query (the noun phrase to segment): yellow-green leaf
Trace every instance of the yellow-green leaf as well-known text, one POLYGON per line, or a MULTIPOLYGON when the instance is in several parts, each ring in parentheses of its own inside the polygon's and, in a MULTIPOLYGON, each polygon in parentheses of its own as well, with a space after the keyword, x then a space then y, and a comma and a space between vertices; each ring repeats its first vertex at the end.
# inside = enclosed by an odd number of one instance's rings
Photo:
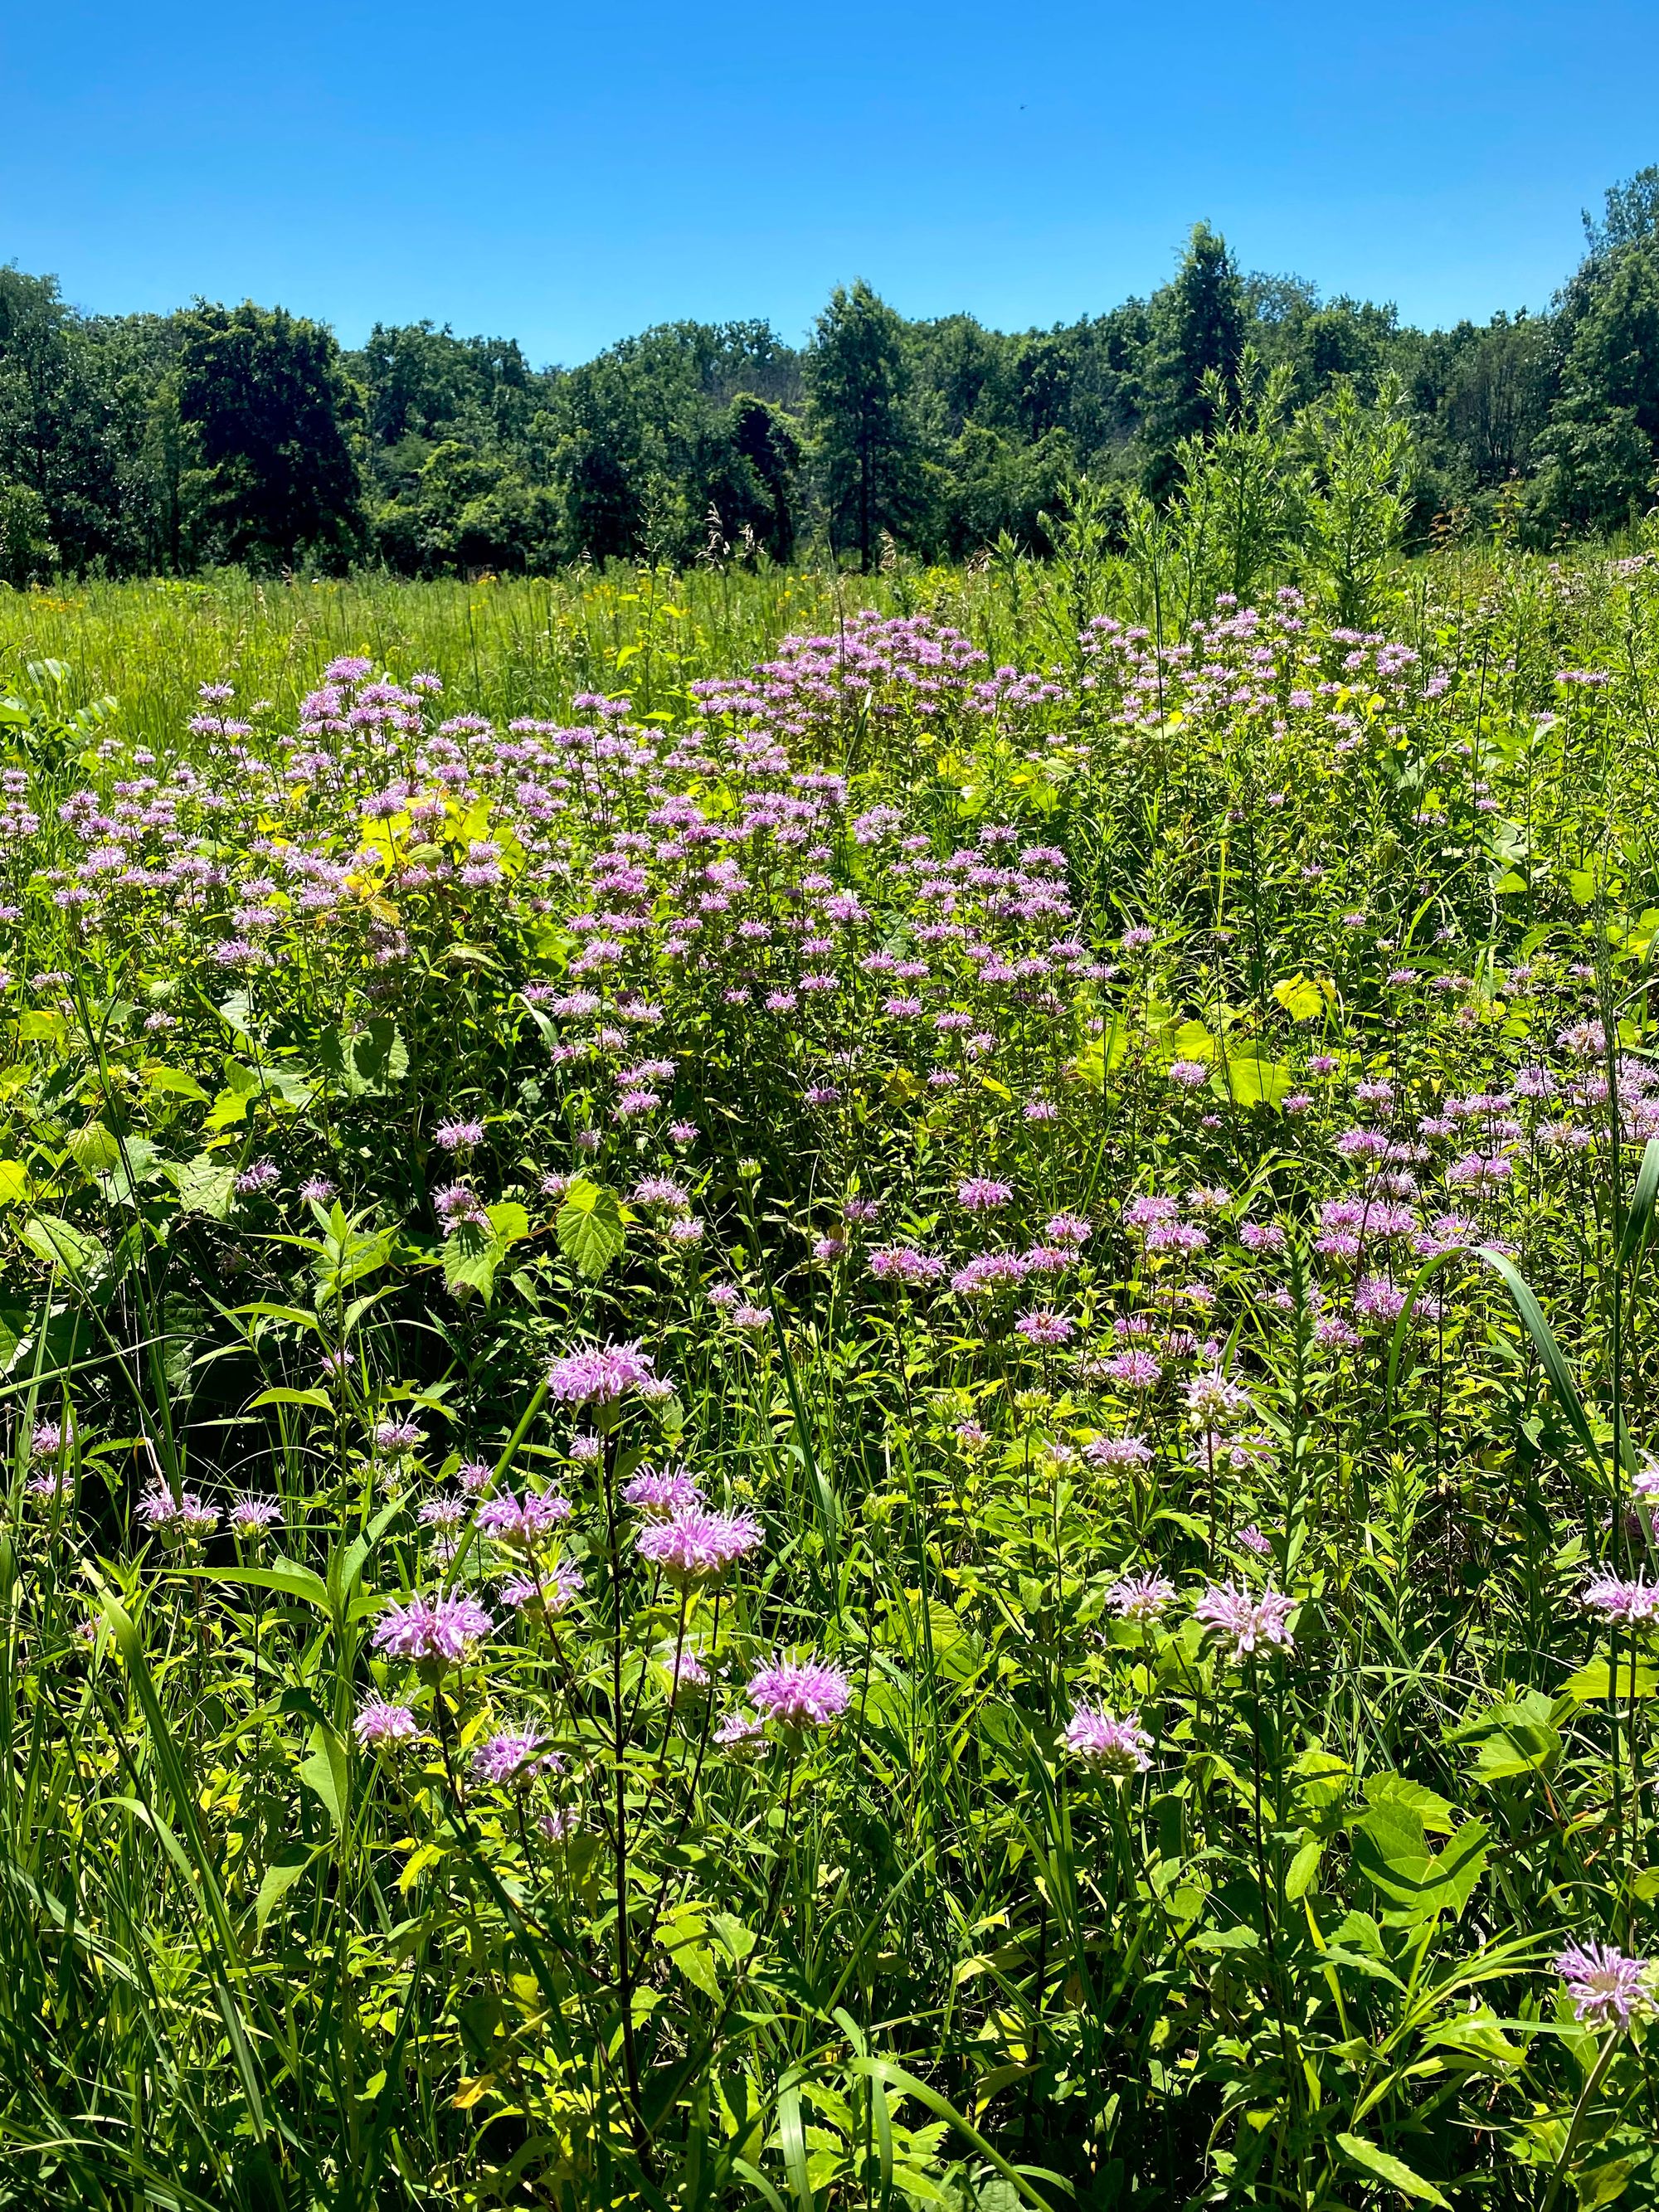
POLYGON ((1433 2185, 1398 2158, 1361 2136, 1348 2133, 1339 2133, 1335 2139, 1345 2157, 1357 2168, 1389 2184, 1408 2197, 1451 2209, 1449 2199, 1433 2185))

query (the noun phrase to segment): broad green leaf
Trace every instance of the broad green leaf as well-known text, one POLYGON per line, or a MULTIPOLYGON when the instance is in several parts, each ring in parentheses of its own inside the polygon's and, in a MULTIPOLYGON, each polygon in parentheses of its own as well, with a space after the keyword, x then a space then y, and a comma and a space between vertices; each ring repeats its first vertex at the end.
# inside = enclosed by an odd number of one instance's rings
POLYGON ((252 1097, 252 1093, 226 1086, 216 1097, 204 1122, 204 1128, 216 1133, 237 1125, 246 1119, 252 1097))
POLYGON ((1562 1693, 1582 1704, 1605 1703, 1611 1694, 1620 1700, 1630 1698, 1646 1698, 1659 1694, 1659 1668, 1652 1662, 1620 1654, 1615 1677, 1610 1686, 1608 1659, 1600 1656, 1578 1670, 1562 1685, 1562 1693))
POLYGON ((113 1133, 101 1123, 94 1122, 71 1133, 67 1139, 67 1148, 79 1168, 88 1176, 111 1174, 122 1164, 120 1147, 113 1133))
POLYGON ((309 1407, 331 1413, 334 1402, 325 1391, 317 1389, 273 1388, 262 1392, 249 1403, 249 1412, 276 1404, 309 1407))
POLYGON ((717 2002, 722 1995, 713 1949, 708 1941, 708 1921, 702 1908, 684 1900, 663 1914, 657 1938, 679 1971, 696 1987, 717 2002))
POLYGON ((55 1214, 32 1215, 17 1231, 21 1240, 40 1259, 75 1278, 84 1277, 105 1255, 100 1243, 55 1214))
POLYGON ((1212 1079, 1212 1089, 1244 1106, 1266 1105, 1278 1107, 1294 1088, 1294 1079, 1289 1067, 1257 1052, 1248 1052, 1239 1055, 1228 1055, 1224 1066, 1212 1079))
POLYGON ((311 1732, 309 1754, 297 1767, 301 1778, 323 1801, 337 1834, 344 1828, 348 1798, 349 1765, 345 1740, 328 1724, 319 1721, 311 1732))
POLYGON ((1368 1806, 1397 1805, 1408 1810, 1424 1832, 1449 1835, 1456 1824, 1456 1815, 1451 1803, 1421 1785, 1396 1774, 1383 1773, 1369 1776, 1364 1788, 1368 1806))
POLYGON ((153 1062, 142 1070, 143 1079, 147 1088, 167 1095, 176 1096, 193 1103, 206 1103, 210 1095, 194 1077, 185 1072, 153 1062))
POLYGON ((1345 2157, 1358 2169, 1388 2183, 1412 2199, 1443 2207, 1451 2212, 1450 2202, 1441 2191, 1401 2160, 1364 2137, 1350 2133, 1339 2133, 1335 2139, 1345 2157))
POLYGON ((496 1272, 507 1249, 502 1242, 482 1224, 471 1221, 462 1223, 446 1237, 442 1248, 442 1267, 447 1287, 455 1295, 475 1291, 488 1306, 492 1295, 496 1272))
POLYGON ((204 1151, 188 1161, 167 1170, 178 1192, 181 1213, 198 1213, 222 1221, 229 1213, 236 1173, 234 1164, 204 1151))
POLYGON ((27 1195, 29 1180, 27 1169, 22 1163, 14 1160, 0 1160, 0 1207, 24 1202, 27 1195))
POLYGON ((17 1032, 20 1042, 47 1043, 60 1047, 67 1042, 69 1032, 67 1022, 61 1015, 47 1011, 35 1010, 23 1013, 19 1020, 17 1032))
POLYGON ((623 1213, 616 1194, 606 1187, 580 1178, 568 1188, 556 1221, 556 1238, 562 1251, 586 1279, 598 1279, 623 1251, 626 1239, 623 1213))
POLYGON ((1449 1743, 1473 1743, 1478 1747, 1474 1778, 1489 1783, 1552 1769, 1562 1753, 1563 1740, 1552 1718, 1552 1702, 1539 1692, 1528 1692, 1521 1698, 1496 1704, 1448 1735, 1449 1743))
POLYGON ((1189 1020, 1164 1030, 1158 1039, 1160 1053, 1170 1060, 1186 1060, 1213 1062, 1218 1054, 1217 1042, 1212 1033, 1203 1023, 1189 1020))
POLYGON ((318 1051, 321 1064, 331 1082, 351 1097, 380 1093, 407 1075, 410 1065, 408 1049, 395 1022, 389 1017, 376 1017, 356 1030, 331 1030, 324 1035, 318 1051))
POLYGON ((1330 977, 1311 979, 1298 971, 1295 975, 1276 981, 1273 987, 1273 997, 1295 1021, 1310 1020, 1322 1014, 1336 1000, 1335 984, 1330 977))
POLYGON ((1316 1877, 1323 1847, 1317 1838, 1309 1838, 1299 1846, 1291 1861, 1285 1875, 1285 1895, 1287 1900, 1293 1903, 1301 1899, 1311 1888, 1316 1877))
POLYGON ((269 1866, 261 1880, 255 1900, 256 1944, 261 1942, 271 1912, 311 1865, 316 1854, 297 1846, 298 1853, 269 1866))

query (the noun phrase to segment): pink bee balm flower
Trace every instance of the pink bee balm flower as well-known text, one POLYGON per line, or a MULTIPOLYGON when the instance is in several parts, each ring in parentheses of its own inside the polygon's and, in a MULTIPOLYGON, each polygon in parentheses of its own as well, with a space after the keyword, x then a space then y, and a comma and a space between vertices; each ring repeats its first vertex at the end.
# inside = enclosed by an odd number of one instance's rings
POLYGON ((656 1382, 653 1359, 633 1343, 582 1349, 554 1361, 549 1373, 550 1393, 555 1398, 568 1404, 615 1402, 632 1389, 650 1395, 656 1382))
POLYGON ((1626 1956, 1612 1945, 1594 1942, 1568 1945, 1555 1960, 1556 1972, 1562 1977, 1578 2021, 1588 2024, 1627 2029, 1638 2013, 1654 2008, 1655 1998, 1651 1984, 1652 1962, 1626 1956))
POLYGON ((1091 1440, 1083 1449, 1083 1457, 1090 1464, 1099 1467, 1140 1466, 1151 1463, 1154 1455, 1152 1449, 1142 1438, 1133 1436, 1100 1436, 1091 1440))
POLYGON ((1651 1619, 1659 1608, 1659 1588, 1638 1577, 1632 1582, 1606 1576, 1593 1580, 1583 1591, 1580 1601, 1585 1607, 1615 1623, 1643 1621, 1651 1619))
POLYGON ((440 1147, 449 1152, 470 1150, 483 1143, 484 1133, 483 1123, 476 1120, 452 1120, 440 1123, 434 1132, 434 1141, 440 1147))
POLYGON ((372 1750, 392 1749, 418 1740, 423 1733, 413 1711, 408 1706, 376 1697, 363 1702, 352 1723, 353 1731, 361 1747, 372 1750))
POLYGON ((749 1685, 748 1696, 763 1717, 789 1728, 828 1727, 846 1710, 850 1699, 850 1684, 842 1671, 815 1660, 797 1662, 784 1660, 756 1674, 749 1685))
POLYGON ((228 1524, 234 1534, 247 1539, 257 1539, 282 1522, 282 1508, 273 1498, 244 1496, 237 1499, 229 1510, 228 1524))
POLYGON ((957 1200, 963 1209, 971 1212, 995 1210, 1006 1206, 1013 1196, 1012 1185, 990 1178, 975 1177, 966 1180, 958 1187, 957 1200))
POLYGON ((526 1785, 540 1772, 556 1769, 562 1764, 555 1753, 544 1750, 545 1738, 530 1731, 501 1731, 489 1737, 476 1747, 471 1759, 471 1771, 473 1779, 487 1786, 526 1785))
POLYGON ((499 1595, 502 1602, 515 1613, 549 1615, 562 1612, 584 1586, 583 1576, 567 1560, 560 1559, 544 1573, 516 1573, 501 1585, 499 1595))
POLYGON ((699 1485, 685 1471, 661 1472, 646 1469, 635 1475, 623 1491, 623 1502, 642 1513, 655 1517, 666 1517, 702 1503, 699 1485))
POLYGON ((482 1606, 471 1598, 440 1595, 434 1601, 417 1594, 405 1604, 391 1607, 376 1626, 372 1640, 374 1648, 389 1656, 437 1667, 465 1662, 494 1628, 494 1620, 482 1606))
POLYGON ((1176 1598, 1175 1586, 1166 1579, 1147 1571, 1123 1577, 1109 1589, 1105 1595, 1106 1605, 1121 1618, 1144 1621, 1154 1619, 1176 1598))
POLYGON ((1139 1727, 1138 1715, 1132 1714, 1121 1720, 1105 1711, 1083 1705, 1073 1714, 1064 1732, 1066 1749, 1086 1766, 1103 1773, 1124 1778, 1148 1769, 1151 1737, 1139 1727))
POLYGON ((636 1540, 641 1557, 659 1568, 674 1582, 681 1584, 712 1581, 761 1544, 763 1533, 760 1525, 751 1516, 717 1514, 696 1503, 644 1528, 636 1540))
POLYGON ((1035 1345, 1044 1347, 1055 1347, 1066 1344, 1074 1334, 1075 1325, 1067 1316, 1044 1309, 1023 1315, 1015 1322, 1016 1331, 1035 1345))
POLYGON ((560 1522, 570 1517, 571 1502, 557 1493, 527 1492, 521 1500, 507 1493, 487 1501, 479 1508, 477 1517, 479 1528, 505 1544, 524 1550, 534 1550, 560 1522))
POLYGON ((754 1716, 739 1711, 732 1711, 722 1719, 715 1732, 714 1741, 723 1750, 737 1753, 759 1750, 764 1747, 764 1723, 754 1716))
POLYGON ((1296 1601, 1270 1587, 1256 1595, 1230 1581, 1207 1589, 1195 1608, 1195 1618, 1231 1643, 1231 1657, 1237 1662, 1255 1653, 1260 1644, 1271 1644, 1290 1650, 1295 1646, 1287 1622, 1296 1601))

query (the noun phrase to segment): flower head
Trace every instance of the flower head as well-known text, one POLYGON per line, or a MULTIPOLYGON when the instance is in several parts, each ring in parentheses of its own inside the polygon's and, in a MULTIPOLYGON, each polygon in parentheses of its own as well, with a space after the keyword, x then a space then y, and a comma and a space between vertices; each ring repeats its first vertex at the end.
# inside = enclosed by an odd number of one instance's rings
POLYGON ((791 1728, 830 1726, 846 1709, 850 1700, 850 1684, 842 1671, 815 1659, 800 1662, 782 1661, 757 1673, 749 1684, 748 1697, 764 1717, 791 1728))
POLYGON ((1121 1777, 1148 1770, 1151 1737, 1139 1725, 1139 1715, 1132 1714, 1120 1720, 1109 1712, 1085 1705, 1078 1708, 1066 1725, 1064 1740, 1068 1751, 1087 1766, 1100 1772, 1121 1777))
POLYGON ((1012 1185, 988 1177, 974 1177, 961 1182, 957 1191, 957 1201, 965 1211, 973 1212, 996 1210, 1006 1206, 1012 1200, 1013 1194, 1012 1185))
POLYGON ((484 1142, 484 1129, 481 1121, 471 1119, 459 1120, 441 1121, 434 1131, 434 1142, 443 1150, 452 1152, 471 1150, 484 1142))
POLYGON ((557 1493, 529 1491, 520 1499, 507 1493, 488 1500, 478 1508, 477 1521, 480 1530, 517 1549, 532 1551, 544 1542, 558 1523, 571 1516, 570 1501, 557 1493))
POLYGON ((1104 1600, 1108 1607, 1121 1619, 1146 1621, 1156 1618, 1176 1597, 1175 1585, 1165 1578, 1150 1571, 1140 1571, 1121 1577, 1107 1590, 1104 1600))
POLYGON ((465 1662, 495 1626, 492 1617, 475 1599, 441 1595, 434 1601, 417 1594, 405 1603, 391 1607, 374 1630, 373 1648, 390 1656, 437 1668, 465 1662))
POLYGON ((1625 1955, 1613 1945, 1593 1942, 1567 1946, 1555 1960, 1556 1972, 1561 1976, 1578 2020, 1587 2024, 1626 2029, 1638 2013, 1653 2008, 1655 1999, 1651 1984, 1652 1962, 1625 1955))
POLYGON ((499 1593, 501 1602, 516 1613, 548 1616, 562 1612, 584 1586, 584 1578, 568 1560, 561 1559, 538 1573, 522 1572, 510 1577, 501 1583, 499 1593))
POLYGON ((1287 1622, 1296 1601, 1269 1587, 1257 1595, 1230 1581, 1208 1589, 1194 1610, 1196 1618, 1232 1645, 1229 1656, 1237 1662, 1255 1653, 1260 1644, 1270 1644, 1289 1650, 1295 1646, 1287 1622))
POLYGON ((532 1731, 501 1731, 483 1741, 473 1751, 470 1764, 472 1779, 488 1786, 526 1786, 540 1773, 556 1769, 562 1763, 556 1754, 544 1749, 545 1738, 532 1731))
POLYGON ((423 1733, 413 1711, 407 1705, 394 1703, 378 1697, 364 1701, 352 1723, 358 1743, 363 1749, 390 1750, 418 1739, 423 1733))
POLYGON ((282 1506, 274 1499, 245 1494, 235 1500, 228 1515, 228 1525, 233 1534, 245 1539, 256 1540, 283 1522, 282 1506))
POLYGON ((1644 1621, 1652 1619, 1659 1609, 1659 1587, 1639 1577, 1628 1581, 1605 1575, 1591 1581, 1583 1592, 1580 1602, 1589 1610, 1600 1613, 1606 1620, 1617 1623, 1644 1621))
POLYGON ((665 1473, 644 1468, 628 1483, 623 1492, 623 1502, 645 1515, 665 1518, 701 1503, 701 1490, 693 1478, 683 1470, 665 1473))
POLYGON ((662 1570, 672 1582, 684 1584, 714 1580, 761 1543, 763 1534, 759 1522, 748 1514, 727 1515, 712 1511, 698 1502, 672 1510, 666 1518, 652 1521, 638 1534, 637 1548, 642 1559, 662 1570))
POLYGON ((642 1352, 636 1342, 580 1349, 553 1362, 548 1376, 551 1396, 568 1404, 613 1404, 631 1390, 655 1395, 659 1389, 652 1357, 642 1352))

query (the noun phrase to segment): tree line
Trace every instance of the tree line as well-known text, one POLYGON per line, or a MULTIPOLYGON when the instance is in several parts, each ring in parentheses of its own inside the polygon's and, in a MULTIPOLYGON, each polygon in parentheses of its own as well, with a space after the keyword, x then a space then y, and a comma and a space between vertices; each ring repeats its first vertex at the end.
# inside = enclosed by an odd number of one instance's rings
POLYGON ((1218 437, 1294 438, 1297 424, 1365 416, 1370 451, 1392 456, 1408 538, 1449 516, 1503 526, 1534 544, 1621 528, 1650 503, 1659 451, 1659 167, 1608 190, 1578 267, 1548 307, 1424 331, 1383 306, 1240 270, 1220 235, 1200 223, 1171 281, 1150 295, 1052 329, 1001 333, 964 314, 908 321, 861 282, 834 292, 805 347, 792 346, 763 321, 661 325, 573 368, 533 368, 515 340, 459 337, 429 322, 375 327, 361 349, 342 349, 325 325, 278 308, 197 302, 172 314, 82 315, 52 279, 0 267, 0 576, 17 586, 57 574, 186 574, 228 562, 265 571, 376 563, 410 575, 544 570, 579 559, 734 557, 784 562, 809 550, 871 568, 891 548, 927 558, 963 558, 999 543, 1044 552, 1085 486, 1096 525, 1108 534, 1180 498, 1199 455, 1218 437))

